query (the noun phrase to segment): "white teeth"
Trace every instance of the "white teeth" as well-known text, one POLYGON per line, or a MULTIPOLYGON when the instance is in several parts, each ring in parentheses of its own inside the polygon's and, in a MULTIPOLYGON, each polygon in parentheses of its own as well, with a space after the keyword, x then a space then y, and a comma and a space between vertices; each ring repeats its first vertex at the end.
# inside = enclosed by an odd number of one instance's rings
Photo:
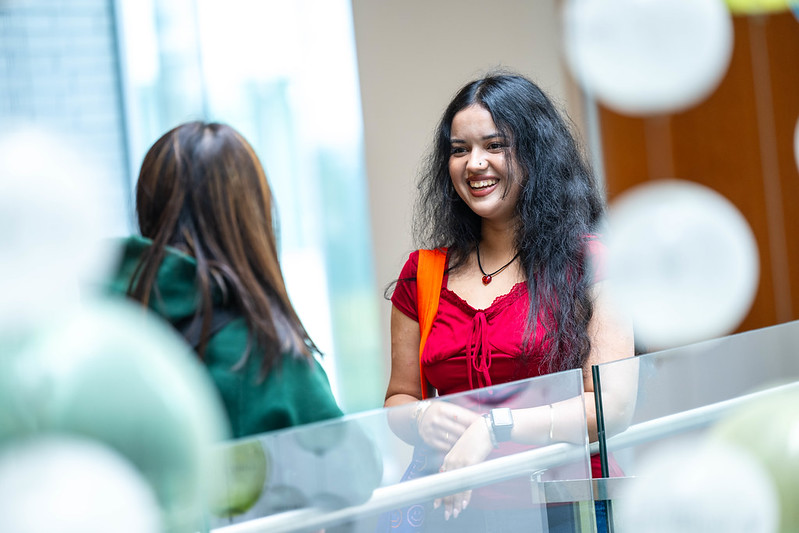
POLYGON ((494 185, 499 182, 497 179, 488 179, 490 180, 474 181, 469 182, 469 186, 473 189, 477 189, 484 188, 494 185))

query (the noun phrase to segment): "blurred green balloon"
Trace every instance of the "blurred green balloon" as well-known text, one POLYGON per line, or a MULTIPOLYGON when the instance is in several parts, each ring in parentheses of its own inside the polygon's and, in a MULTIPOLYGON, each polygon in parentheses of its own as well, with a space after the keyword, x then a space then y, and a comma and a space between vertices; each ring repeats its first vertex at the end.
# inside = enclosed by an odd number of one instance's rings
POLYGON ((245 440, 223 445, 214 452, 220 458, 213 463, 221 470, 214 476, 215 484, 211 491, 210 509, 213 514, 220 517, 230 517, 247 512, 258 500, 262 493, 271 468, 271 459, 259 440, 245 440))
POLYGON ((732 13, 741 15, 746 14, 756 14, 783 11, 788 10, 790 4, 790 0, 726 0, 727 5, 732 13))
POLYGON ((779 532, 795 532, 799 530, 799 450, 799 390, 793 389, 786 392, 775 392, 774 394, 752 402, 721 421, 713 428, 711 435, 732 444, 749 453, 758 460, 770 475, 779 494, 780 514, 779 532))
POLYGON ((222 403, 206 371, 189 347, 175 331, 148 311, 125 301, 93 301, 56 321, 41 324, 27 333, 24 339, 17 338, 6 344, 0 337, 0 446, 18 438, 50 432, 77 435, 100 441, 125 457, 140 471, 153 488, 163 512, 163 520, 169 532, 196 531, 204 518, 208 490, 213 481, 210 477, 211 445, 228 437, 228 426, 222 403))

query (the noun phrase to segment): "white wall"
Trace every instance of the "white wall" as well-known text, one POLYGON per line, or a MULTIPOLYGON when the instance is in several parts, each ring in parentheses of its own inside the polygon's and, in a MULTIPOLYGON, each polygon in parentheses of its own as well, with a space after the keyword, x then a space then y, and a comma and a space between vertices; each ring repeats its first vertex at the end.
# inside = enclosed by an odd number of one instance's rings
POLYGON ((365 151, 377 283, 380 290, 381 330, 387 380, 390 344, 389 328, 390 302, 382 300, 382 289, 397 277, 407 255, 413 248, 411 221, 417 171, 432 138, 433 130, 449 100, 463 84, 498 66, 529 76, 562 105, 574 94, 561 61, 560 26, 556 0, 352 0, 364 123, 365 151))

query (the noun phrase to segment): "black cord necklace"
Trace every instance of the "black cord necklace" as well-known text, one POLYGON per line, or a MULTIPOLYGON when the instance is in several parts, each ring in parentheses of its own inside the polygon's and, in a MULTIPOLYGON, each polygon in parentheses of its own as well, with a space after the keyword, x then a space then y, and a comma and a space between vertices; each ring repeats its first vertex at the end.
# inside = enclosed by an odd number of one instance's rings
POLYGON ((479 244, 476 245, 476 250, 478 266, 480 270, 483 275, 482 282, 485 286, 492 282, 493 277, 497 275, 507 268, 511 264, 518 258, 519 254, 518 252, 510 261, 500 268, 494 272, 489 274, 484 271, 481 262, 480 257, 479 244))

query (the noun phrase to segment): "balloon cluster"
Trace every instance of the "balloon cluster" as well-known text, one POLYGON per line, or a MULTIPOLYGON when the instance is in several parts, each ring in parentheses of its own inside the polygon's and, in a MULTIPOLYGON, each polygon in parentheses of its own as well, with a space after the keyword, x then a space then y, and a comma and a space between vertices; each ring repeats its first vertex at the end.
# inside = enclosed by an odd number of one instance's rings
MULTIPOLYGON (((637 337, 645 349, 667 348, 730 333, 743 320, 751 305, 757 288, 759 272, 757 245, 746 220, 726 198, 706 187, 678 178, 642 184, 618 197, 611 206, 609 221, 611 276, 616 286, 619 305, 633 318, 637 337)), ((701 103, 718 87, 730 64, 733 47, 732 13, 750 13, 787 6, 786 0, 616 0, 566 0, 563 13, 566 63, 586 93, 617 113, 639 116, 676 113, 701 103)))

